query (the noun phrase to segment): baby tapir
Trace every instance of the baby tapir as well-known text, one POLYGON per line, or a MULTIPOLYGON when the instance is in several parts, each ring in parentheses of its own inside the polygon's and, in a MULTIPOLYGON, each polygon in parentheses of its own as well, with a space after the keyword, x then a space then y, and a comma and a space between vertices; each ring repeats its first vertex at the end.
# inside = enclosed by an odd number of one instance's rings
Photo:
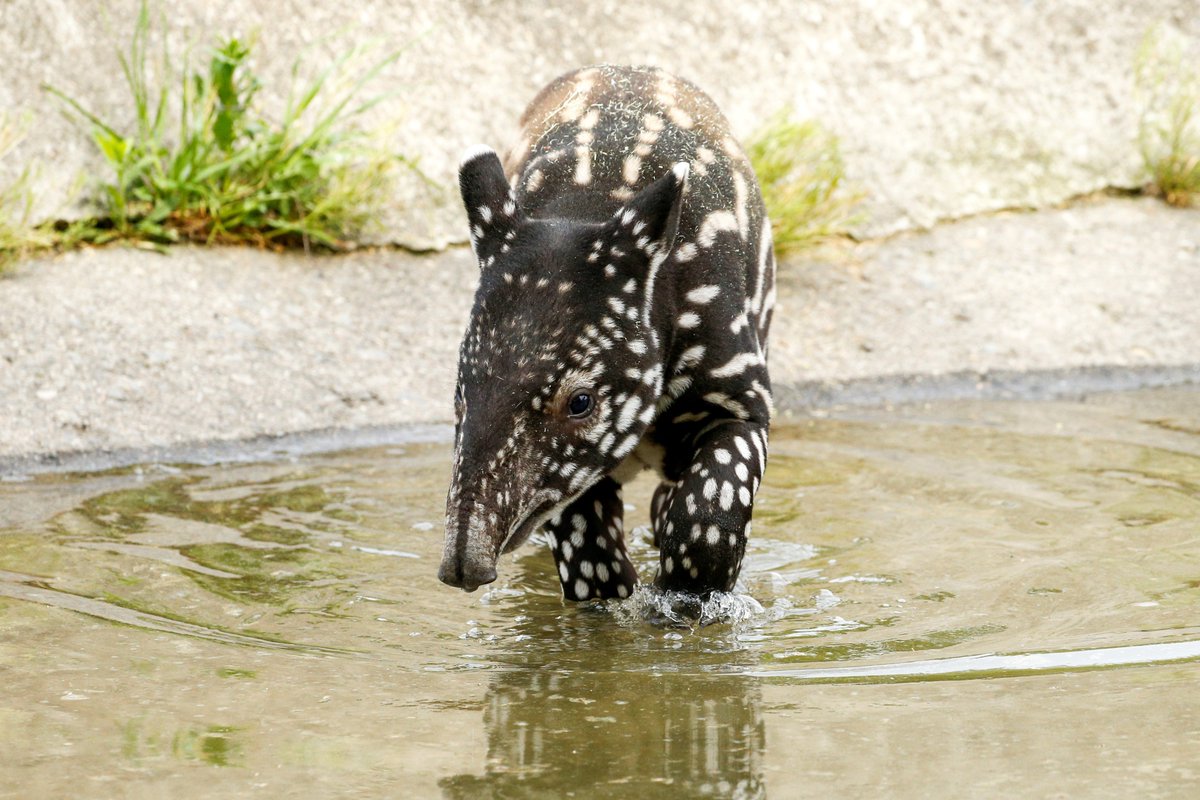
POLYGON ((469 591, 495 580, 498 554, 514 549, 544 525, 550 536, 564 595, 571 600, 628 596, 639 580, 624 543, 622 484, 646 467, 661 475, 651 508, 654 538, 661 550, 658 586, 702 595, 733 588, 751 529, 752 504, 765 466, 772 406, 765 342, 775 299, 775 268, 770 226, 751 165, 713 101, 692 84, 658 69, 598 66, 565 74, 542 90, 523 114, 520 140, 502 164, 494 150, 480 146, 467 151, 458 171, 481 276, 468 328, 461 344, 455 401, 457 424, 440 580, 469 591))

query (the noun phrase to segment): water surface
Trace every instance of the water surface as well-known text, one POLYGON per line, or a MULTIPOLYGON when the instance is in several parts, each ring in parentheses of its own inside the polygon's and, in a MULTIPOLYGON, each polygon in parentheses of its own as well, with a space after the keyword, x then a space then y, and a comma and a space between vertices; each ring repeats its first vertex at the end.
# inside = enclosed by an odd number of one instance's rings
MULTIPOLYGON (((609 605, 564 605, 547 548, 530 545, 504 560, 492 591, 467 595, 436 582, 448 445, 418 443, 257 463, 196 466, 154 464, 97 474, 34 477, 0 486, 0 797, 402 796, 425 797, 794 797, 875 793, 897 797, 960 794, 1195 796, 1200 770, 1200 391, 1173 388, 1052 403, 961 402, 784 421, 777 427, 741 590, 712 609, 723 621, 691 627, 662 620, 651 596, 609 605)), ((643 524, 653 483, 644 478, 626 491, 628 524, 643 524)), ((631 551, 646 576, 657 555, 639 530, 631 551)))

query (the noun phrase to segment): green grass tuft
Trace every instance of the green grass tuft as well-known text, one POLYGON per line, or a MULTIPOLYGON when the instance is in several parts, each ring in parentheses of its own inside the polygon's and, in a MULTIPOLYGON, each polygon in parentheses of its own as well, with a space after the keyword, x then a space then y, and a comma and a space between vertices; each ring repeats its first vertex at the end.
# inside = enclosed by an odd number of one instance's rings
MULTIPOLYGON (((42 244, 41 237, 29 223, 32 195, 30 188, 31 170, 27 165, 10 184, 0 186, 0 273, 4 272, 24 253, 42 244)), ((7 115, 0 114, 0 163, 5 160, 24 136, 25 127, 7 115)))
POLYGON ((1184 207, 1196 204, 1200 197, 1200 72, 1195 61, 1186 58, 1182 42, 1168 40, 1159 30, 1152 30, 1144 38, 1135 62, 1136 87, 1143 108, 1139 122, 1139 144, 1145 169, 1151 183, 1150 190, 1172 205, 1184 207))
POLYGON ((746 149, 761 186, 765 204, 772 223, 775 248, 779 254, 811 248, 833 237, 846 235, 849 227, 862 220, 856 209, 863 197, 862 191, 847 187, 843 165, 837 137, 814 121, 797 121, 788 108, 773 115, 751 138, 746 149))
POLYGON ((57 89, 46 86, 88 130, 111 173, 97 190, 98 219, 58 231, 67 245, 129 239, 161 244, 183 241, 342 249, 368 229, 391 194, 397 169, 413 164, 376 144, 372 135, 358 126, 363 114, 384 98, 359 99, 364 87, 400 55, 394 51, 353 76, 348 71, 365 56, 364 48, 351 49, 297 90, 300 62, 293 65, 293 82, 280 119, 269 119, 258 111, 257 99, 264 87, 250 66, 253 43, 227 38, 213 49, 204 68, 175 70, 165 47, 156 65, 157 82, 151 79, 149 47, 150 13, 143 3, 127 53, 119 54, 136 121, 131 130, 120 129, 57 89))

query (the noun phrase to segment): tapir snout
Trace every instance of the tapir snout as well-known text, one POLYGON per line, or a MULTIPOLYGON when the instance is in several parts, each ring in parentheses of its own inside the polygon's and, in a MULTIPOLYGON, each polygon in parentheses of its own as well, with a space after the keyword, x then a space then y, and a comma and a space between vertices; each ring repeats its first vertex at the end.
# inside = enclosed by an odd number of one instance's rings
POLYGON ((480 586, 494 582, 497 576, 496 563, 498 556, 498 544, 485 524, 486 510, 481 503, 465 503, 460 510, 453 511, 448 515, 443 556, 438 573, 439 580, 448 585, 472 592, 480 586))
POLYGON ((448 585, 462 589, 467 592, 472 592, 480 586, 495 582, 497 575, 494 563, 490 566, 476 562, 468 562, 452 557, 445 557, 438 571, 439 580, 448 585))

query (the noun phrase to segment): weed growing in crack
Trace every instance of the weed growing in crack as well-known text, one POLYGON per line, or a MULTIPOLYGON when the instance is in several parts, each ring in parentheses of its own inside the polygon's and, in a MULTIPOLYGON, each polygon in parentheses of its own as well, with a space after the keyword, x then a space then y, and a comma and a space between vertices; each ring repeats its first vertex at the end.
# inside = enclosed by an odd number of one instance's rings
POLYGON ((1150 191, 1173 205, 1184 207, 1194 204, 1200 197, 1200 71, 1195 60, 1186 58, 1183 42, 1169 38, 1160 30, 1152 30, 1144 38, 1135 61, 1136 88, 1142 108, 1139 124, 1138 139, 1143 163, 1150 182, 1150 191))
POLYGON ((363 48, 350 49, 299 89, 301 64, 293 64, 293 83, 280 118, 271 120, 259 111, 257 100, 264 87, 252 68, 253 43, 229 37, 216 45, 203 68, 175 70, 165 47, 152 80, 149 53, 150 14, 143 3, 128 50, 119 56, 136 121, 130 130, 106 120, 57 88, 47 87, 88 130, 110 173, 99 182, 94 200, 98 211, 96 219, 59 228, 66 245, 126 239, 162 244, 183 241, 342 249, 370 227, 391 194, 397 169, 416 166, 406 158, 389 153, 358 123, 383 97, 362 98, 364 87, 401 54, 393 51, 354 76, 346 73, 366 55, 363 48))
MULTIPOLYGON (((0 275, 4 272, 20 257, 31 251, 48 245, 51 239, 47 232, 31 224, 33 197, 31 186, 34 168, 27 164, 19 171, 14 179, 0 185, 0 275)), ((0 163, 9 158, 19 142, 24 138, 26 128, 25 124, 9 115, 0 114, 0 163)))
POLYGON ((748 141, 747 152, 762 189, 763 197, 772 225, 775 249, 780 254, 811 248, 830 238, 845 235, 849 227, 862 220, 856 209, 863 197, 862 191, 847 187, 843 162, 837 137, 814 121, 797 121, 789 109, 784 109, 770 118, 748 141))

